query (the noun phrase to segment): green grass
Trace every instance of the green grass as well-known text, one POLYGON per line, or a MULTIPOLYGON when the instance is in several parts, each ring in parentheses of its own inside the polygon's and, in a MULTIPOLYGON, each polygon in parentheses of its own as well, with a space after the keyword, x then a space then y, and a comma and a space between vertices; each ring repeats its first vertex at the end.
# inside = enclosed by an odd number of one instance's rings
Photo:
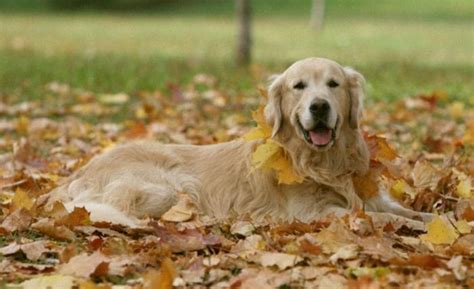
POLYGON ((318 33, 308 28, 309 1, 290 1, 274 0, 270 6, 267 1, 255 0, 254 43, 254 66, 248 70, 235 67, 232 61, 235 44, 236 27, 232 16, 232 1, 207 0, 202 5, 192 4, 167 8, 156 12, 139 14, 83 12, 79 13, 30 13, 18 12, 0 13, 0 97, 14 101, 30 99, 47 99, 45 85, 52 81, 64 82, 76 87, 99 93, 165 89, 169 82, 185 84, 197 73, 206 72, 215 75, 223 88, 231 92, 255 92, 255 85, 264 82, 268 74, 278 72, 297 59, 312 56, 324 56, 354 67, 363 73, 368 79, 370 99, 392 100, 434 90, 444 90, 454 99, 466 101, 474 95, 474 42, 473 21, 467 17, 472 10, 469 0, 459 0, 453 4, 449 1, 400 1, 398 6, 394 1, 381 1, 376 5, 371 1, 328 1, 328 16, 324 31, 318 33), (256 67, 265 72, 255 74, 256 67))

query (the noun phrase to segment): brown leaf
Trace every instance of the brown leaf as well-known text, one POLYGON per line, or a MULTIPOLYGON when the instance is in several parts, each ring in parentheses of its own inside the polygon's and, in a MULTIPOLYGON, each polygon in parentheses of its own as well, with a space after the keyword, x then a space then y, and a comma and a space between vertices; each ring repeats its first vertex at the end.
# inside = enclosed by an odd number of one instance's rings
POLYGON ((32 217, 30 213, 25 208, 22 208, 15 210, 12 214, 8 215, 3 221, 0 227, 4 228, 5 230, 9 232, 20 231, 26 230, 28 228, 32 221, 32 217))
POLYGON ((402 266, 408 266, 406 265, 416 266, 425 269, 430 269, 439 268, 444 266, 442 262, 439 259, 432 255, 413 255, 408 258, 408 260, 398 259, 400 258, 394 258, 388 261, 392 264, 402 266))
POLYGON ((469 234, 467 235, 461 236, 461 237, 457 239, 451 247, 452 250, 457 253, 465 255, 470 256, 474 255, 474 234, 469 234))
POLYGON ((54 220, 50 219, 43 218, 35 223, 30 227, 42 233, 51 237, 60 240, 66 240, 71 241, 75 239, 75 234, 65 226, 56 226, 54 220))
POLYGON ((108 270, 108 265, 110 261, 108 257, 97 251, 92 254, 88 255, 85 253, 75 256, 70 259, 68 263, 64 264, 60 267, 58 272, 65 275, 70 275, 83 278, 88 278, 93 275, 96 276, 103 276, 107 274, 108 270))
POLYGON ((321 254, 321 247, 312 243, 306 239, 304 239, 299 242, 299 245, 301 252, 308 253, 313 255, 317 255, 321 254))
POLYGON ((50 251, 47 246, 47 241, 38 241, 34 242, 28 243, 21 245, 21 249, 25 254, 28 259, 34 261, 38 260, 41 256, 42 254, 50 251))
POLYGON ((364 200, 370 199, 370 198, 375 196, 379 193, 378 178, 379 176, 376 170, 371 169, 365 176, 360 176, 354 175, 352 178, 354 188, 357 194, 364 200))

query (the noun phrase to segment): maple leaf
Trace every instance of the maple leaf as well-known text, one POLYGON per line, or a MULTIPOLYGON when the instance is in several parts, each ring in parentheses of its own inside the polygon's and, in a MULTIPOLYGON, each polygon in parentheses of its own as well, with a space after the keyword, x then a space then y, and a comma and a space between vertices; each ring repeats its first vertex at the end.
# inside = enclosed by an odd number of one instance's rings
POLYGON ((17 188, 14 196, 12 200, 13 208, 17 209, 22 208, 29 210, 33 207, 34 203, 34 202, 29 196, 27 192, 20 188, 17 188))
POLYGON ((450 223, 445 220, 439 216, 436 216, 431 222, 427 224, 427 234, 420 235, 420 239, 427 241, 433 244, 451 244, 457 239, 459 235, 450 223))
POLYGON ((255 151, 252 155, 252 164, 258 169, 262 168, 265 169, 271 169, 273 161, 279 158, 282 152, 282 149, 280 145, 274 141, 268 139, 265 143, 258 146, 255 151))
POLYGON ((244 138, 246 141, 250 141, 262 139, 266 139, 270 137, 272 132, 272 127, 267 124, 264 115, 264 107, 262 104, 257 110, 252 112, 252 116, 254 120, 257 124, 257 127, 254 128, 246 134, 245 133, 244 138))

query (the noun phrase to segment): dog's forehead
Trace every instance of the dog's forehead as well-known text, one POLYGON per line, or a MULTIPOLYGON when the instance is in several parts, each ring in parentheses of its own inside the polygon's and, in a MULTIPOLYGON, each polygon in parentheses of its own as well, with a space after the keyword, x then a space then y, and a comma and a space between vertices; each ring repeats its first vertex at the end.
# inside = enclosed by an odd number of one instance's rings
POLYGON ((285 75, 290 79, 297 78, 310 78, 329 77, 327 76, 336 77, 344 77, 342 66, 336 62, 328 59, 320 58, 310 58, 302 60, 296 62, 292 65, 285 71, 285 75))

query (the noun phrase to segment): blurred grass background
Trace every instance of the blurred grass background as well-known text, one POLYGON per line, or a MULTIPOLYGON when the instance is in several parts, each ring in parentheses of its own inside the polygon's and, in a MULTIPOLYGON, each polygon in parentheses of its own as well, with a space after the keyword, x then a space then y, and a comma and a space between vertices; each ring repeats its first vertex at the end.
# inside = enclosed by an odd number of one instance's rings
POLYGON ((78 10, 56 9, 45 0, 1 0, 0 5, 0 98, 9 102, 43 98, 46 84, 55 81, 67 83, 73 86, 100 93, 126 92, 131 94, 143 90, 165 90, 169 82, 185 85, 197 73, 209 73, 216 76, 222 88, 239 93, 256 93, 255 85, 265 82, 267 74, 281 71, 297 59, 313 56, 327 57, 354 67, 367 77, 370 99, 390 101, 417 94, 440 90, 447 92, 450 98, 470 103, 474 94, 474 2, 470 0, 398 0, 326 0, 326 23, 321 33, 309 28, 310 0, 253 0, 254 16, 253 64, 248 68, 239 68, 233 63, 237 27, 234 15, 234 0, 187 0, 163 1, 158 5, 129 6, 126 0, 110 9, 86 5, 78 10))

